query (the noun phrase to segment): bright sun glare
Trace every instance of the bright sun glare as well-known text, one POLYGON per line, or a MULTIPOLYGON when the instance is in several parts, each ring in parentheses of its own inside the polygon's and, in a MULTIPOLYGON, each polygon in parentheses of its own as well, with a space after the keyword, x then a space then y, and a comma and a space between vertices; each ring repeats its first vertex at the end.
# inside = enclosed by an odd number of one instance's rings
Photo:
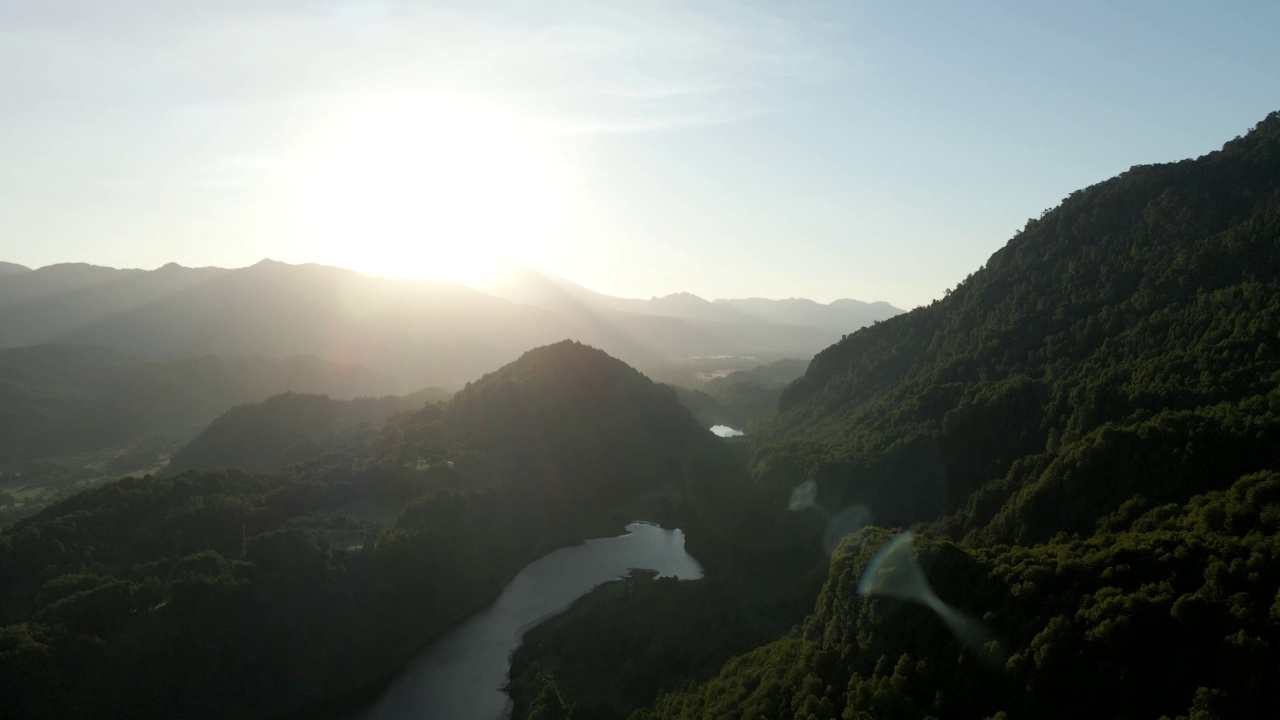
POLYGON ((474 280, 505 257, 536 261, 566 200, 566 173, 547 136, 533 124, 493 106, 469 101, 433 102, 385 99, 360 105, 321 133, 306 153, 297 182, 300 241, 315 260, 380 275, 440 277, 462 281, 474 280))

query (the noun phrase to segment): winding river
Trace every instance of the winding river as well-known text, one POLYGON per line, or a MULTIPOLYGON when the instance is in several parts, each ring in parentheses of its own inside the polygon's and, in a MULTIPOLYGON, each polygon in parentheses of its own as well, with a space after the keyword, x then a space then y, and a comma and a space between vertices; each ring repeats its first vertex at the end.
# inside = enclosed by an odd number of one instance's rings
POLYGON ((573 601, 601 583, 625 576, 632 568, 658 571, 659 575, 693 580, 702 577, 702 567, 685 551, 683 531, 644 523, 631 523, 622 536, 589 540, 579 545, 557 550, 527 565, 511 581, 492 605, 479 611, 411 659, 399 677, 392 681, 381 698, 361 715, 368 720, 400 720, 418 718, 437 720, 494 720, 510 716, 508 697, 501 690, 508 680, 510 656, 526 630, 568 607, 573 601))

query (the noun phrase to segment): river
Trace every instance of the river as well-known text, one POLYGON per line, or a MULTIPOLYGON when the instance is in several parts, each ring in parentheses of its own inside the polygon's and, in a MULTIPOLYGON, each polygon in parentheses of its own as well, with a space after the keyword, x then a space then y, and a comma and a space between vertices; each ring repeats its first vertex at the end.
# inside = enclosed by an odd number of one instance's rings
POLYGON ((589 540, 579 545, 557 550, 525 566, 490 606, 480 610, 411 659, 399 676, 390 683, 382 697, 360 716, 368 720, 402 720, 410 718, 437 720, 494 720, 510 716, 509 698, 500 690, 508 681, 510 656, 526 630, 567 608, 572 602, 603 582, 623 577, 632 568, 658 571, 659 575, 693 580, 702 577, 701 565, 685 551, 683 531, 644 523, 631 523, 625 535, 589 540))

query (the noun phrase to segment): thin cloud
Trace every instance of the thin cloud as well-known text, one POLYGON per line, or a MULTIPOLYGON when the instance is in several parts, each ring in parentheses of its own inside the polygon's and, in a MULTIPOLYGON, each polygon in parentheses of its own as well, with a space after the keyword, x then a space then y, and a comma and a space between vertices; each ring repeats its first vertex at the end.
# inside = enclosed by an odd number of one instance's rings
POLYGON ((521 3, 488 2, 407 6, 385 2, 327 3, 284 2, 207 6, 196 12, 153 1, 123 3, 108 14, 95 9, 96 3, 59 0, 40 9, 10 12, 0 64, 13 70, 0 89, 27 86, 27 99, 47 102, 51 111, 83 104, 151 106, 166 102, 228 109, 278 104, 321 93, 343 96, 394 89, 512 98, 575 133, 590 127, 613 133, 721 124, 770 112, 787 85, 826 73, 836 63, 824 53, 841 29, 819 18, 766 5, 559 3, 533 10, 521 3), (25 66, 42 72, 17 72, 25 66))

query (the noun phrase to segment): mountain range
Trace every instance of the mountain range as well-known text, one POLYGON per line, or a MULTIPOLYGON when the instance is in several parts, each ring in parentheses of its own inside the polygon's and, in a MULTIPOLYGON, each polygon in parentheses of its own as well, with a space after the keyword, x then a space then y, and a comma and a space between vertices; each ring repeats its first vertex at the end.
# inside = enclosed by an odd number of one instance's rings
POLYGON ((555 276, 523 266, 509 270, 491 294, 448 281, 377 278, 334 267, 288 264, 266 260, 242 269, 188 268, 171 263, 153 271, 108 268, 76 263, 53 265, 34 270, 9 263, 0 268, 0 347, 11 348, 50 343, 97 345, 145 359, 164 359, 183 355, 270 356, 314 355, 330 361, 361 365, 398 380, 397 391, 408 392, 429 385, 458 387, 518 356, 523 350, 569 337, 594 345, 644 370, 687 358, 727 356, 807 357, 855 329, 902 312, 887 304, 842 300, 826 305, 806 300, 705 300, 686 293, 639 301, 599 294, 555 276))
MULTIPOLYGON (((638 516, 680 526, 707 575, 694 583, 637 574, 596 587, 519 648, 508 688, 520 720, 615 720, 953 718, 1274 718, 1274 678, 1280 654, 1280 114, 1275 112, 1245 135, 1198 159, 1139 167, 1074 193, 1026 226, 941 300, 838 337, 807 364, 780 361, 701 383, 707 392, 681 395, 602 351, 571 340, 536 348, 437 403, 393 398, 340 404, 319 395, 287 394, 225 413, 179 455, 173 473, 122 478, 64 497, 0 531, 0 698, 0 717, 254 716, 344 711, 347 691, 376 691, 419 647, 485 603, 525 565, 551 548, 608 532, 638 516), (757 412, 762 403, 775 409, 740 438, 715 438, 697 413, 757 412)), ((27 321, 4 326, 17 335, 38 309, 69 338, 136 343, 137 352, 172 352, 211 333, 237 352, 323 350, 333 360, 457 361, 480 326, 489 352, 564 328, 644 358, 733 346, 736 328, 787 328, 772 339, 839 328, 831 314, 867 310, 865 304, 610 298, 545 274, 521 272, 500 297, 446 283, 383 281, 334 269, 266 263, 240 270, 125 272, 110 291, 83 280, 101 269, 56 268, 75 289, 48 294, 12 267, 0 298, 26 297, 27 321), (439 312, 442 297, 466 302, 473 324, 459 326, 439 312), (83 327, 66 320, 88 296, 102 299, 83 327)), ((0 356, 12 383, 23 384, 60 355, 36 348, 0 356)), ((347 365, 313 370, 366 382, 347 365)))

